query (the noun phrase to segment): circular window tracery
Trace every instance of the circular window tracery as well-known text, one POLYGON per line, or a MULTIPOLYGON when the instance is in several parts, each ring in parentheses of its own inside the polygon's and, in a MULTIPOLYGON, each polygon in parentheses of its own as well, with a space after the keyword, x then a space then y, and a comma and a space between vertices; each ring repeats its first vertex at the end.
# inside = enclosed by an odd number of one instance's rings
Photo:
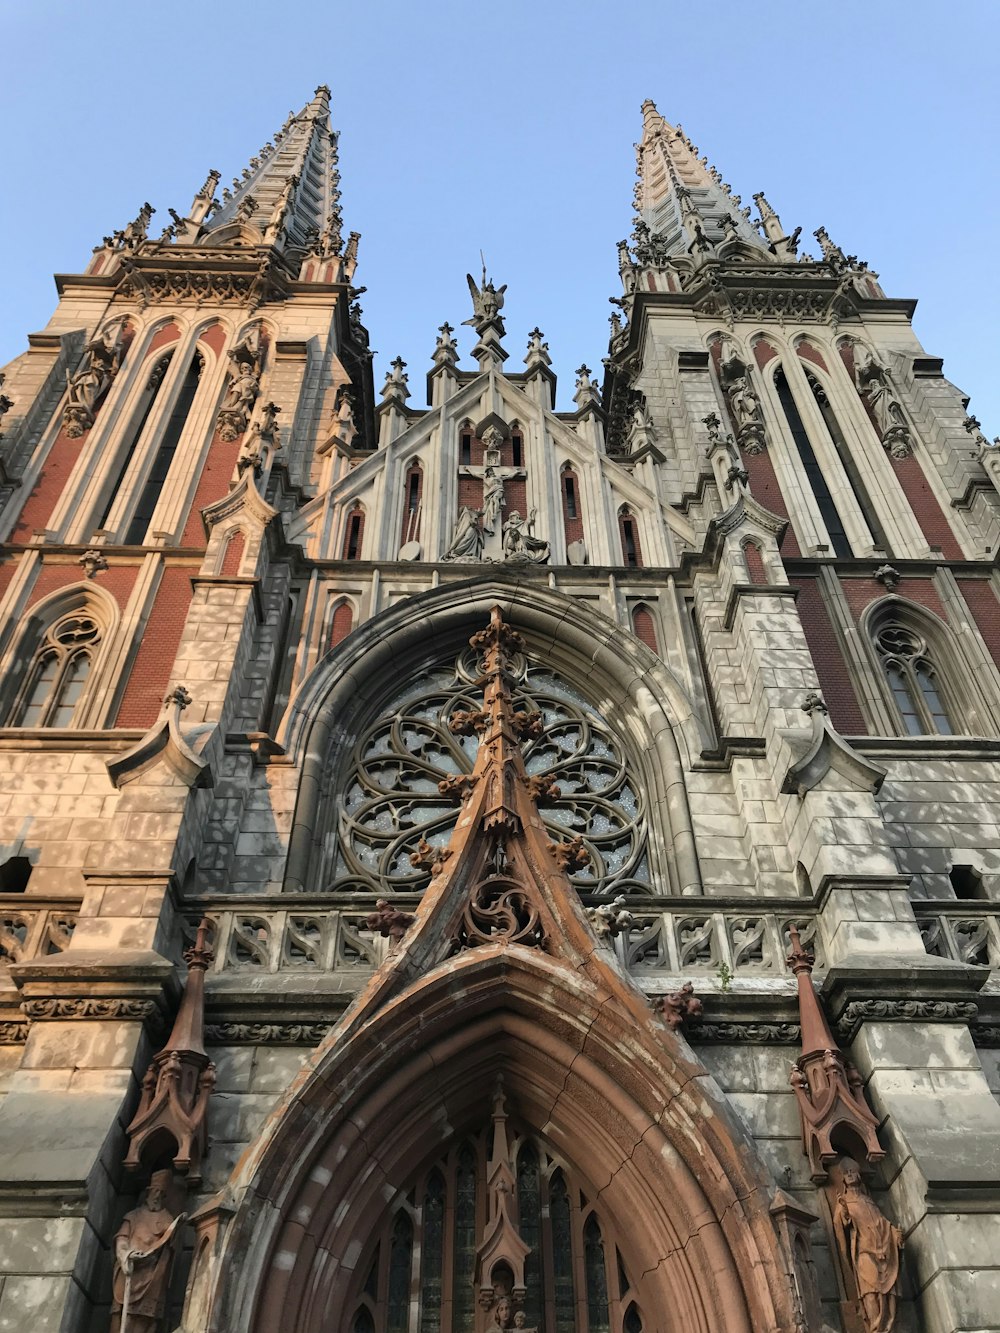
MULTIPOLYGON (((453 713, 482 707, 481 664, 472 650, 465 650, 452 666, 432 669, 405 685, 377 722, 359 739, 342 792, 331 891, 386 894, 423 891, 430 873, 409 859, 421 838, 436 847, 447 844, 460 811, 453 799, 440 795, 437 784, 446 776, 471 772, 479 745, 479 736, 454 736, 447 727, 453 713)), ((582 836, 590 854, 588 865, 570 877, 581 893, 651 893, 644 803, 621 741, 583 696, 554 672, 518 656, 513 660, 515 708, 541 713, 544 731, 522 749, 528 775, 552 775, 560 789, 560 797, 541 806, 542 819, 556 841, 582 836)))

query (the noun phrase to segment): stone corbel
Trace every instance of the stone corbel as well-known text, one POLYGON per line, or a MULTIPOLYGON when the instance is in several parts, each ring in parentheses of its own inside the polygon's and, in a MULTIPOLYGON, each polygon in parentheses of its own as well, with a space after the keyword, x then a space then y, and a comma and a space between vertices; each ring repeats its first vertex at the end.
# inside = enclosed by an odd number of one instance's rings
POLYGON ((114 786, 119 788, 138 777, 157 762, 166 762, 184 784, 191 788, 213 786, 214 779, 210 765, 199 752, 206 744, 213 728, 201 728, 185 737, 180 725, 182 712, 192 701, 184 686, 178 686, 166 697, 164 713, 135 746, 107 762, 107 770, 114 786))
POLYGON ((806 752, 787 770, 781 789, 783 793, 803 796, 819 784, 831 769, 835 771, 857 789, 877 793, 886 776, 886 770, 855 751, 830 723, 828 709, 819 694, 811 693, 802 704, 802 709, 810 716, 811 734, 806 752))

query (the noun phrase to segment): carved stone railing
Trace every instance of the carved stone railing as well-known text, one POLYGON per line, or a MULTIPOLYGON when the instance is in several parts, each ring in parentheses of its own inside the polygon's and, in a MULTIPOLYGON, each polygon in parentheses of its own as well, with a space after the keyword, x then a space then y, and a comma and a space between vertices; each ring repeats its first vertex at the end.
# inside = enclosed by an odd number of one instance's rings
POLYGON ((688 907, 663 911, 651 917, 635 912, 636 920, 621 947, 620 957, 632 971, 639 973, 652 969, 673 973, 764 974, 787 976, 785 960, 790 948, 789 925, 797 925, 803 944, 817 955, 817 966, 823 966, 815 936, 815 918, 805 914, 724 910, 693 911, 688 907))
POLYGON ((961 901, 951 904, 934 904, 933 910, 927 911, 915 903, 915 912, 927 952, 931 955, 965 963, 996 968, 1000 967, 1000 917, 997 913, 997 904, 988 901, 981 904, 961 901))
POLYGON ((0 967, 5 968, 9 965, 61 952, 68 947, 76 926, 79 900, 57 902, 42 900, 38 902, 19 896, 11 903, 12 895, 4 895, 0 902, 0 967))
POLYGON ((373 968, 381 962, 387 952, 387 941, 365 927, 366 913, 321 907, 314 910, 266 907, 260 910, 205 908, 213 927, 214 973, 237 971, 260 974, 284 972, 316 973, 373 968))
MULTIPOLYGON (((788 926, 798 925, 803 943, 816 953, 815 919, 806 912, 749 912, 745 910, 693 910, 690 903, 653 912, 633 908, 635 924, 612 942, 622 962, 637 974, 748 975, 787 976, 784 960, 789 950, 788 926)), ((388 942, 365 926, 366 911, 317 905, 277 907, 272 900, 259 906, 245 902, 234 908, 205 901, 204 910, 214 924, 215 973, 274 974, 357 971, 377 966, 387 954, 388 942)))

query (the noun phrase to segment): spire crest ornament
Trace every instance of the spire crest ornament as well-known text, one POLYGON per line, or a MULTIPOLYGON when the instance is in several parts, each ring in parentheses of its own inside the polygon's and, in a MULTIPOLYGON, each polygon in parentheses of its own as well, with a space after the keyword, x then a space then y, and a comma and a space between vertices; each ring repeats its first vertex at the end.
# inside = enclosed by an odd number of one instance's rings
POLYGON ((840 1050, 827 1022, 811 979, 815 957, 804 949, 797 926, 793 924, 788 928, 791 947, 786 962, 796 978, 801 1029, 802 1053, 792 1068, 790 1079, 799 1105, 804 1151, 809 1160, 813 1182, 827 1182, 830 1167, 841 1157, 847 1144, 856 1158, 874 1167, 885 1155, 877 1137, 878 1121, 865 1102, 860 1075, 840 1050))
POLYGON ((213 923, 204 917, 198 925, 194 942, 183 953, 189 972, 171 1034, 163 1048, 152 1060, 143 1079, 139 1107, 126 1132, 130 1143, 124 1162, 127 1169, 138 1172, 150 1164, 143 1158, 146 1152, 158 1162, 169 1156, 174 1169, 197 1183, 208 1140, 207 1106, 215 1083, 215 1068, 204 1049, 204 976, 215 956, 207 941, 213 923))

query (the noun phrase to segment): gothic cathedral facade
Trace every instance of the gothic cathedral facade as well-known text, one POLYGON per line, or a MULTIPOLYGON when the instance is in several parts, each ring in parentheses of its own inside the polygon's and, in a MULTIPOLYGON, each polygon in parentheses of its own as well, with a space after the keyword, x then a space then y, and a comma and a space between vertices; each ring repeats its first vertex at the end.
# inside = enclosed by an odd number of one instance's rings
POLYGON ((885 295, 876 274, 819 229, 813 256, 759 194, 756 219, 682 131, 643 104, 634 234, 617 246, 621 283, 602 375, 577 371, 572 411, 555 411, 556 377, 540 330, 509 369, 502 284, 485 271, 469 277, 475 364, 461 365, 452 325, 440 327, 418 407, 404 362, 393 362, 377 400, 355 277, 359 236, 344 233, 328 90, 322 87, 224 190, 216 171, 157 237, 148 206, 58 284, 58 310, 4 373, 0 413, 0 1329, 51 1333, 947 1333, 1000 1326, 1000 912, 1000 454, 911 329, 913 302, 885 295))

